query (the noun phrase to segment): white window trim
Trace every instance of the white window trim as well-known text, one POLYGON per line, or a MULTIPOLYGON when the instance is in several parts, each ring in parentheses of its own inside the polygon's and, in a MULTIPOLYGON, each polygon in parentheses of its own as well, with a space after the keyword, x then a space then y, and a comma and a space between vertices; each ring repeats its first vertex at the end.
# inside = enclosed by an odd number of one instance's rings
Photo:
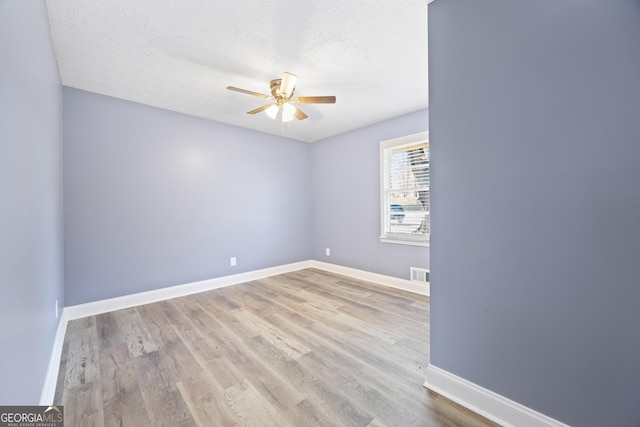
POLYGON ((385 171, 384 150, 396 146, 408 144, 412 144, 429 141, 429 132, 427 131, 392 139, 380 141, 380 234, 379 238, 381 243, 388 243, 429 247, 430 242, 429 235, 422 235, 418 236, 410 235, 387 234, 385 228, 386 216, 385 214, 387 201, 385 191, 385 179, 384 175, 385 171))

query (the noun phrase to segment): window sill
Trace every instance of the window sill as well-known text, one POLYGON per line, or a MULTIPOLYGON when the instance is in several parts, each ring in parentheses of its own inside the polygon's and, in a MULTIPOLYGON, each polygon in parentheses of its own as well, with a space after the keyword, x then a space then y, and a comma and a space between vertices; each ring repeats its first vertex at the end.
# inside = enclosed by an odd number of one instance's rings
POLYGON ((380 242, 385 243, 399 244, 406 245, 416 246, 429 247, 430 245, 429 241, 415 240, 408 240, 402 239, 392 238, 381 236, 380 237, 380 242))

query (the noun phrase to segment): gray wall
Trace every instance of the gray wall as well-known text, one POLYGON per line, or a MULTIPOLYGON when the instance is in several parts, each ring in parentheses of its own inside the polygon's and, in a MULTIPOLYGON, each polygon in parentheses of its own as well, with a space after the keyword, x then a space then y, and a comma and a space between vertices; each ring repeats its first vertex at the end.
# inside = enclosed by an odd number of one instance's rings
POLYGON ((640 426, 640 282, 638 272, 640 245, 640 2, 636 0, 583 0, 519 2, 508 0, 438 0, 429 6, 430 134, 432 155, 431 342, 433 364, 559 420, 577 426, 640 426))
POLYGON ((56 329, 55 306, 56 299, 63 307, 62 270, 62 214, 61 199, 62 91, 51 42, 45 4, 41 1, 16 1, 0 0, 0 287, 2 294, 2 307, 0 314, 0 405, 38 404, 56 329))
POLYGON ((309 148, 307 144, 69 88, 64 88, 64 160, 65 289, 68 305, 87 302, 310 259, 309 148), (238 266, 230 267, 231 256, 237 257, 238 266))
POLYGON ((379 141, 403 136, 429 130, 429 111, 425 109, 349 132, 311 144, 311 185, 313 220, 313 259, 401 278, 409 279, 409 266, 429 268, 429 248, 379 242, 380 228, 380 178, 379 141), (331 248, 331 257, 326 257, 325 248, 331 248))

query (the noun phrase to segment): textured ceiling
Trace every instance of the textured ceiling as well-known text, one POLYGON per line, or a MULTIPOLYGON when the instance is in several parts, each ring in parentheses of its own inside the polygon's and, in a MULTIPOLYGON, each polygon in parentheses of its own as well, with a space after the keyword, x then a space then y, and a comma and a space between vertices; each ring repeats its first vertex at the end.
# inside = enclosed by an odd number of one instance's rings
POLYGON ((234 125, 305 141, 314 141, 427 107, 427 0, 320 0, 305 2, 290 0, 248 0, 240 2, 201 0, 46 0, 53 41, 62 81, 64 85, 234 125), (300 105, 309 119, 283 123, 264 114, 250 115, 245 113, 266 103, 264 99, 226 90, 228 85, 269 94, 269 81, 281 77, 284 70, 298 75, 295 96, 336 95, 336 104, 300 105))

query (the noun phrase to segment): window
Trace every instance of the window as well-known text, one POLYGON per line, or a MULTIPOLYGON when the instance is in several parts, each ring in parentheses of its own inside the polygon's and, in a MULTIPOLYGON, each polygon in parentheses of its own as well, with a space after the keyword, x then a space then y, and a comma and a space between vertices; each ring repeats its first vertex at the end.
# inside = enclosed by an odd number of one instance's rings
POLYGON ((381 234, 379 239, 383 242, 428 246, 430 229, 429 204, 429 149, 428 132, 420 133, 380 142, 381 176, 381 234))

